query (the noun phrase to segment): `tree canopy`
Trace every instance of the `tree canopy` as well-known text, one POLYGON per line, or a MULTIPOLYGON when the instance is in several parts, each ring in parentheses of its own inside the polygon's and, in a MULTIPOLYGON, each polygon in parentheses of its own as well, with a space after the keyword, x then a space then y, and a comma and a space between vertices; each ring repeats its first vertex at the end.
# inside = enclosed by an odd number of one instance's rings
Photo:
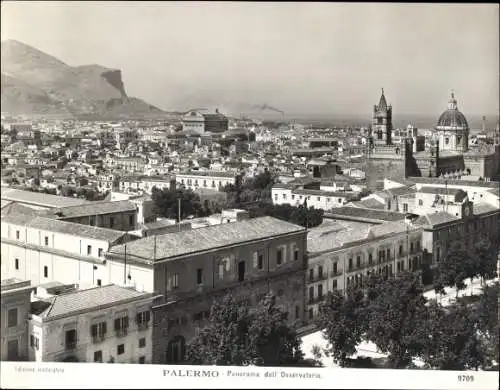
POLYGON ((159 189, 155 187, 152 190, 152 198, 154 202, 157 213, 162 217, 174 219, 178 220, 178 198, 181 202, 181 220, 192 215, 198 217, 202 217, 207 215, 207 211, 201 203, 200 198, 193 190, 181 187, 174 190, 168 189, 159 189))
POLYGON ((188 345, 186 357, 190 364, 209 365, 227 365, 296 366, 305 365, 300 347, 301 342, 294 329, 287 324, 287 313, 278 307, 274 296, 268 294, 251 312, 245 301, 236 300, 232 295, 226 295, 222 302, 215 302, 212 306, 208 323, 188 345))

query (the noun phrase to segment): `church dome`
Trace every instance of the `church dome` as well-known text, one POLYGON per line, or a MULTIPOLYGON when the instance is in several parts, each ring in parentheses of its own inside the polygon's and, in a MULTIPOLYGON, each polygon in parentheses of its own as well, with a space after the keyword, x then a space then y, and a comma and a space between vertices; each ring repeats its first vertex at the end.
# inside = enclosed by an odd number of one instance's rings
POLYGON ((453 92, 450 99, 448 103, 448 109, 442 113, 438 120, 437 127, 448 127, 461 128, 468 129, 468 124, 464 114, 459 111, 457 107, 457 102, 455 98, 453 92))

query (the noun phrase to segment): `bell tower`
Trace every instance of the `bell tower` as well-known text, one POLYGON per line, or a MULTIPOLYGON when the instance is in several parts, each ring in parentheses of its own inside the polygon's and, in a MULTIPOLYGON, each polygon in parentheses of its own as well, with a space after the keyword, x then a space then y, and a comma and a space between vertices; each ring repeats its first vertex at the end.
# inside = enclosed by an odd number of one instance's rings
POLYGON ((431 177, 438 177, 439 171, 438 172, 439 150, 439 141, 437 138, 433 137, 430 142, 430 146, 429 167, 429 172, 428 176, 431 177))
POLYGON ((374 105, 373 113, 372 128, 372 134, 375 144, 384 145, 391 145, 392 143, 391 134, 392 136, 392 106, 388 105, 385 97, 383 87, 382 92, 379 103, 378 105, 374 105))

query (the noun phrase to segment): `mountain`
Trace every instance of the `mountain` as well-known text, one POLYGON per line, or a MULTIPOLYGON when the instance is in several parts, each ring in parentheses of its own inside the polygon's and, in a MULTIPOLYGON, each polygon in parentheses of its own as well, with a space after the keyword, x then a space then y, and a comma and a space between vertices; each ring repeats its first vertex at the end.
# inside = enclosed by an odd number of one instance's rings
POLYGON ((151 116, 161 116, 163 111, 137 98, 129 97, 126 93, 120 70, 107 68, 99 65, 88 65, 73 67, 52 56, 23 43, 13 40, 9 40, 1 42, 1 98, 2 112, 17 115, 48 115, 96 117, 151 116))

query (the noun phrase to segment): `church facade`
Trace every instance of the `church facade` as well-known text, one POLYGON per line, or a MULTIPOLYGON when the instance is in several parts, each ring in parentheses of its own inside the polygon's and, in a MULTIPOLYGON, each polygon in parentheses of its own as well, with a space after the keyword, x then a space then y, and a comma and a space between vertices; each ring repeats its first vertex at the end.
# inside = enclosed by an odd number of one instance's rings
POLYGON ((447 108, 439 117, 431 137, 427 138, 418 134, 418 129, 412 125, 408 125, 406 131, 402 131, 399 139, 393 141, 392 134, 392 106, 387 104, 383 89, 379 104, 374 106, 372 124, 368 146, 367 157, 370 163, 378 165, 398 161, 400 162, 396 175, 407 177, 454 177, 470 176, 489 180, 500 173, 500 146, 498 141, 494 145, 474 146, 469 148, 469 126, 465 115, 459 111, 457 101, 452 92, 447 108))

